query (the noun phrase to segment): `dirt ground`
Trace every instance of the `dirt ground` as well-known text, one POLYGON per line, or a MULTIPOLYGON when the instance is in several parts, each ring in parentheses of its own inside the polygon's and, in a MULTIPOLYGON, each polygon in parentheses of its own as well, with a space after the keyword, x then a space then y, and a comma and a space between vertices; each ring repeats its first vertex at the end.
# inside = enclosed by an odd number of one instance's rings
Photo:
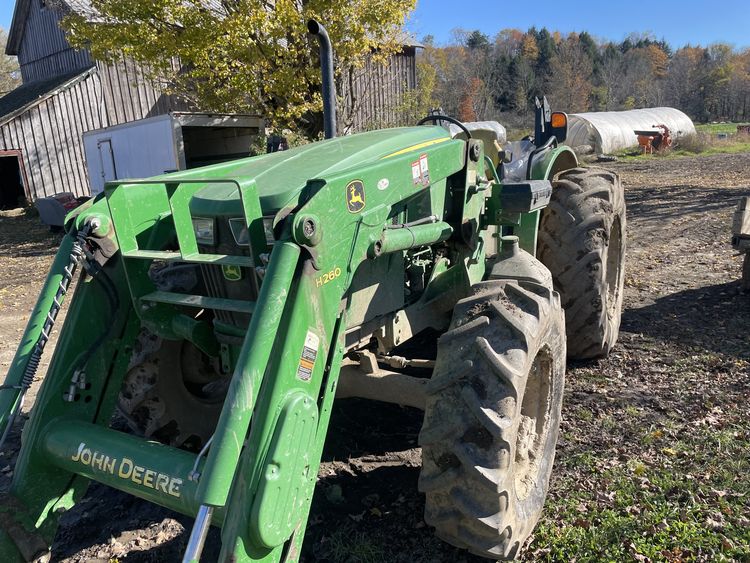
MULTIPOLYGON (((575 488, 594 488, 603 469, 631 455, 647 460, 650 453, 639 432, 667 424, 678 437, 695 431, 700 422, 750 420, 750 296, 739 292, 740 261, 729 247, 731 217, 738 197, 750 194, 750 153, 606 164, 623 178, 628 208, 626 286, 620 341, 613 354, 605 360, 569 365, 561 434, 548 507, 524 557, 528 559, 559 559, 548 540, 579 526, 588 530, 592 523, 564 511, 559 503, 575 488), (587 470, 577 463, 586 454, 596 459, 587 470)), ((483 562, 435 539, 423 520, 423 498, 416 490, 421 455, 416 443, 422 414, 409 408, 346 400, 335 407, 303 551, 303 561, 483 562)), ((169 561, 180 559, 192 520, 94 483, 83 502, 65 516, 53 548, 53 561, 169 561)), ((6 371, 59 239, 39 227, 32 217, 0 216, 0 371, 6 371)), ((0 456, 0 490, 8 488, 14 451, 0 456)), ((216 559, 219 535, 212 529, 205 560, 216 559)), ((630 549, 633 560, 649 560, 630 549)), ((10 446, 18 448, 18 429, 10 446)), ((711 559, 699 553, 694 559, 711 559)))

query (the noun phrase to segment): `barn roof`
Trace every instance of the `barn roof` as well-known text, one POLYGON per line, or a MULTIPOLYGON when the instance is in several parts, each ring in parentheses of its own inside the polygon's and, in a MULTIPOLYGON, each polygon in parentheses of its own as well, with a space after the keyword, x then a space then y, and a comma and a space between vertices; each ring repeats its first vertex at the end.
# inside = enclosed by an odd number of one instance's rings
POLYGON ((94 67, 81 71, 80 69, 46 80, 40 80, 26 83, 17 88, 0 98, 0 126, 12 119, 50 96, 75 84, 88 76, 94 67))
MULTIPOLYGON (((33 0, 16 0, 13 16, 9 32, 5 51, 7 55, 18 55, 18 52, 26 25, 26 21, 29 15, 29 11, 33 0)), ((83 15, 87 14, 84 4, 88 4, 88 10, 92 13, 96 13, 88 0, 46 0, 46 5, 54 9, 55 8, 65 11, 70 10, 79 11, 83 15)))

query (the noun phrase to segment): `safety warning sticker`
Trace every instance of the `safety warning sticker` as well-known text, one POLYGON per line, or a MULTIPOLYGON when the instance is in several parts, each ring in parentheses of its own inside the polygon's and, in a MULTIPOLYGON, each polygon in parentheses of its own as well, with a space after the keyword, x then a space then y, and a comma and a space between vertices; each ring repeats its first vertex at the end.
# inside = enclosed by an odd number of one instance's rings
POLYGON ((426 154, 422 154, 419 159, 420 166, 420 170, 423 182, 425 186, 429 185, 430 181, 430 176, 429 172, 427 156, 426 154))
POLYGON ((305 340, 297 372, 297 377, 303 381, 309 381, 311 378, 319 347, 320 340, 318 336, 311 331, 307 331, 305 340))
POLYGON ((419 161, 414 161, 411 165, 412 172, 413 182, 415 186, 421 186, 421 178, 420 165, 419 161))
POLYGON ((428 162, 428 158, 426 154, 422 154, 417 161, 411 162, 413 184, 418 187, 427 187, 430 183, 430 178, 428 162))

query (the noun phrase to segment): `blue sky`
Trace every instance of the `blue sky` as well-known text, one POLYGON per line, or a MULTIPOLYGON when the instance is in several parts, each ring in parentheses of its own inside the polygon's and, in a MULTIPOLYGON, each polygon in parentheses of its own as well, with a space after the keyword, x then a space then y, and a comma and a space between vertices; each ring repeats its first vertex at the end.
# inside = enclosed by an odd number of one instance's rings
POLYGON ((631 32, 651 32, 659 39, 663 38, 675 48, 689 43, 705 45, 717 42, 728 42, 740 48, 750 46, 750 0, 642 0, 632 1, 602 0, 538 0, 525 2, 496 0, 419 0, 407 28, 419 39, 428 34, 434 35, 438 44, 450 41, 452 28, 462 28, 470 30, 478 29, 491 37, 503 28, 516 28, 525 30, 532 26, 542 27, 563 32, 586 31, 599 38, 621 41, 631 32))
MULTIPOLYGON (((495 0, 418 0, 417 8, 412 15, 408 27, 419 39, 428 34, 434 35, 438 43, 449 42, 453 28, 478 29, 491 36, 503 28, 518 28, 524 30, 533 25, 563 32, 586 31, 597 37, 619 41, 631 32, 651 32, 658 38, 665 38, 672 46, 681 46, 688 43, 707 45, 719 41, 731 43, 738 47, 750 47, 750 0, 642 0, 626 2, 613 0, 536 0, 527 2, 495 0)), ((0 0, 0 26, 8 31, 12 18, 14 0, 0 0)))

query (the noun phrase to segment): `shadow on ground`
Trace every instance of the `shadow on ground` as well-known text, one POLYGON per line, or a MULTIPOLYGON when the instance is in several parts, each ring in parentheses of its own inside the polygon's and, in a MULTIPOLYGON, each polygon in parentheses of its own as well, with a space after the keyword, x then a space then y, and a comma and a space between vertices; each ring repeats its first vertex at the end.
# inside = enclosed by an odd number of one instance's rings
POLYGON ((623 332, 646 334, 656 339, 690 347, 702 351, 710 351, 750 361, 750 294, 741 292, 739 282, 732 282, 681 291, 659 298, 652 305, 623 311, 621 326, 623 332))
POLYGON ((687 187, 683 185, 672 185, 653 188, 630 189, 626 191, 627 211, 629 216, 637 217, 639 223, 655 221, 660 222, 677 219, 683 219, 687 216, 695 214, 711 214, 721 210, 734 208, 740 193, 746 191, 739 188, 723 188, 687 187))

